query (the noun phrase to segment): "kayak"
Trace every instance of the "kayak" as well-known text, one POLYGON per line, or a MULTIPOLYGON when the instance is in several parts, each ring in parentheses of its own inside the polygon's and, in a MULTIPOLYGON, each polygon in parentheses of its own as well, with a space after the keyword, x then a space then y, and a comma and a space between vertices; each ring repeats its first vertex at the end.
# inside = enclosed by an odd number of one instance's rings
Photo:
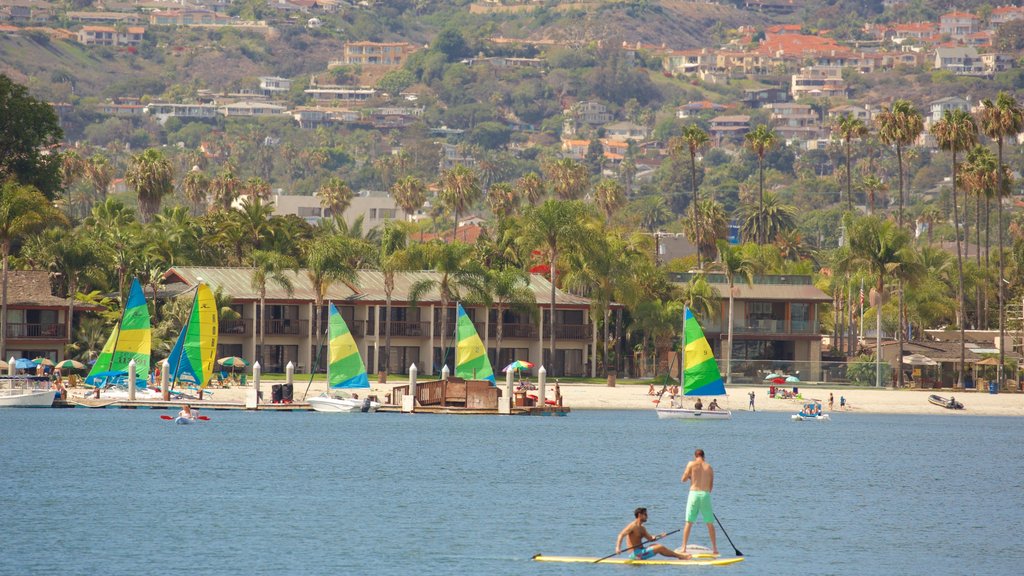
POLYGON ((197 420, 197 418, 189 418, 181 416, 177 416, 179 417, 174 418, 175 423, 181 425, 187 425, 195 423, 197 420))
POLYGON ((689 560, 683 560, 660 556, 646 560, 632 560, 627 557, 601 559, 597 557, 551 556, 537 554, 531 559, 540 562, 575 563, 596 563, 599 559, 601 564, 644 565, 695 566, 722 566, 743 562, 744 557, 722 558, 709 558, 700 556, 689 560))

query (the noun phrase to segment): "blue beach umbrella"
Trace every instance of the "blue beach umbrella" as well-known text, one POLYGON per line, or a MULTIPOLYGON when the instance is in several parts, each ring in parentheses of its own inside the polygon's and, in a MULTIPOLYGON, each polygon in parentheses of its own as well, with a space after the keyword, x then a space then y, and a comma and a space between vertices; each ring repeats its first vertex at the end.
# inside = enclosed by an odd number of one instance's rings
POLYGON ((32 360, 25 358, 20 358, 15 361, 15 368, 20 370, 24 370, 35 369, 37 365, 32 360))

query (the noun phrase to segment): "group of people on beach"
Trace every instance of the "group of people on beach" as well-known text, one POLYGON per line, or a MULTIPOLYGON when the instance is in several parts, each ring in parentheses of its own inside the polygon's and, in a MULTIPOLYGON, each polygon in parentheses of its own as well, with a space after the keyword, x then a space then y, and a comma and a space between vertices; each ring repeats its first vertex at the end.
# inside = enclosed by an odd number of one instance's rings
POLYGON ((678 552, 656 542, 669 534, 665 532, 652 537, 644 525, 648 519, 647 508, 639 507, 634 510, 634 520, 625 526, 618 535, 615 546, 616 555, 631 550, 630 559, 637 560, 646 560, 658 555, 685 560, 691 559, 692 555, 686 551, 692 525, 699 515, 707 525, 713 554, 718 556, 718 551, 714 524, 715 516, 712 508, 711 497, 714 480, 714 469, 706 462, 704 450, 697 448, 694 453, 694 459, 688 463, 681 478, 682 483, 691 482, 686 509, 686 520, 683 531, 682 546, 678 552), (623 550, 622 545, 624 538, 629 546, 623 550))

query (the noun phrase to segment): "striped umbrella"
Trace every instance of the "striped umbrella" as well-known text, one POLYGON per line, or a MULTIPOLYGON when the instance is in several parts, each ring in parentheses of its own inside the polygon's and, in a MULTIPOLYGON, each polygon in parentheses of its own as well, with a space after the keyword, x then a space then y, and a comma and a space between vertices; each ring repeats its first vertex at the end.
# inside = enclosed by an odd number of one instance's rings
POLYGON ((87 367, 82 363, 78 361, 70 359, 67 359, 56 364, 55 367, 64 370, 83 370, 87 367))
POLYGON ((231 356, 229 357, 225 357, 217 360, 218 364, 222 366, 235 368, 240 367, 244 368, 250 365, 248 361, 239 357, 231 356))
POLYGON ((32 362, 37 365, 54 366, 54 362, 48 358, 42 357, 38 357, 34 359, 33 358, 32 362))

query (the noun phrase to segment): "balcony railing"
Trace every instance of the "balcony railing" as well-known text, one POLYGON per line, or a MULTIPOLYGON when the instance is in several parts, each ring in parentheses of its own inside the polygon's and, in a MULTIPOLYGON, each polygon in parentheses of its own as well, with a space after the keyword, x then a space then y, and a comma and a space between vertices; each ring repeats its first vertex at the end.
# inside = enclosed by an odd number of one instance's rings
MULTIPOLYGON (((738 319, 733 329, 734 334, 755 334, 808 335, 817 334, 819 327, 817 321, 802 321, 796 320, 788 321, 781 319, 756 319, 748 320, 738 319)), ((716 331, 713 327, 710 331, 716 331)))
MULTIPOLYGON (((366 328, 367 322, 362 320, 346 320, 346 323, 353 337, 364 337, 367 333, 366 328)), ((329 320, 325 319, 320 322, 320 330, 310 334, 311 337, 316 338, 320 334, 326 334, 329 320)), ((311 321, 309 325, 315 325, 311 321)))
POLYGON ((591 334, 591 325, 575 325, 555 324, 555 332, 556 338, 575 340, 586 340, 590 338, 591 334))
MULTIPOLYGON (((422 322, 416 321, 412 322, 404 321, 392 321, 390 330, 392 337, 421 337, 430 333, 430 326, 429 322, 422 322)), ((379 322, 380 336, 384 336, 386 332, 386 322, 379 322)), ((455 328, 452 324, 451 328, 455 328)))
MULTIPOLYGON (((280 319, 276 319, 266 321, 265 335, 293 335, 308 334, 309 326, 308 320, 280 319)), ((256 330, 259 331, 260 322, 257 322, 256 330)))
POLYGON ((219 334, 242 335, 250 335, 252 332, 253 319, 238 319, 236 320, 224 320, 219 323, 219 334))
POLYGON ((62 339, 66 337, 67 331, 66 325, 62 323, 7 323, 7 338, 16 338, 62 339))
MULTIPOLYGON (((532 324, 504 324, 502 328, 502 338, 536 338, 538 335, 538 329, 536 325, 532 324)), ((496 338, 498 326, 495 324, 490 324, 488 333, 490 338, 496 338)))

